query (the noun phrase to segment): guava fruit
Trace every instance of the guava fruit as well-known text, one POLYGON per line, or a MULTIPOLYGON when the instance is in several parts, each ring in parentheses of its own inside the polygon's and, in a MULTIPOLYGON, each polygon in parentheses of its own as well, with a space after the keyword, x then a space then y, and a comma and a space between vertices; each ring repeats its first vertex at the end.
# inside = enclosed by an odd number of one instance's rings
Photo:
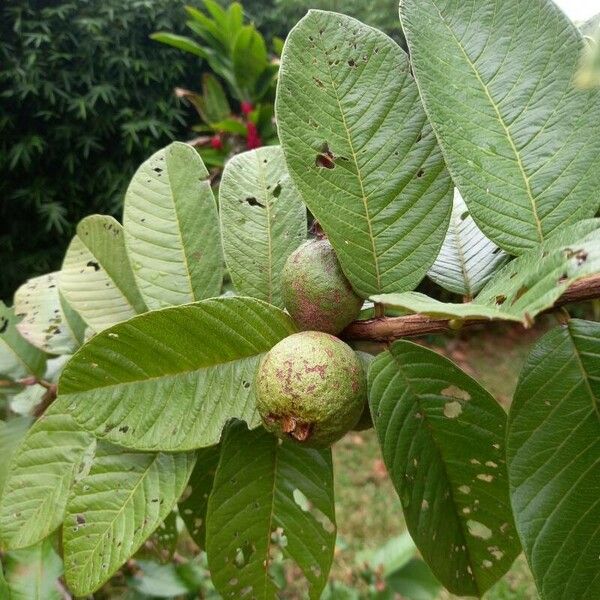
POLYGON ((327 447, 339 439, 357 423, 364 409, 366 396, 366 378, 360 361, 352 349, 338 338, 322 332, 308 331, 291 335, 274 346, 261 360, 255 381, 256 403, 265 428, 283 439, 292 439, 306 446, 320 448, 327 447))
POLYGON ((332 334, 338 334, 359 315, 363 301, 354 291, 342 270, 331 244, 325 239, 308 240, 289 256, 282 273, 282 295, 285 307, 301 330, 321 331, 332 334))

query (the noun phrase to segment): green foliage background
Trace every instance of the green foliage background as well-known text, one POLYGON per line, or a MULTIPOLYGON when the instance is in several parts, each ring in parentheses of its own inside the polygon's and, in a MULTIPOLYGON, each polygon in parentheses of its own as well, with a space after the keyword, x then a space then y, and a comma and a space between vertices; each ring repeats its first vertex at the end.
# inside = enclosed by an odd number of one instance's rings
POLYGON ((175 138, 186 139, 186 109, 171 95, 173 86, 195 82, 199 77, 199 62, 195 57, 159 46, 148 38, 150 33, 161 28, 183 30, 184 13, 180 3, 169 0, 5 0, 0 5, 0 168, 3 176, 0 182, 0 261, 2 265, 0 297, 8 299, 18 284, 26 278, 58 267, 75 225, 83 216, 95 212, 114 214, 120 213, 124 189, 135 169, 148 155, 175 138))
MULTIPOLYGON (((304 15, 310 8, 336 11, 356 18, 391 35, 398 40, 402 35, 397 13, 398 0, 379 0, 375 2, 370 2, 366 0, 245 0, 243 4, 245 9, 262 32, 268 37, 274 35, 284 37, 289 31, 304 15)), ((224 1, 223 5, 229 3, 224 1)))

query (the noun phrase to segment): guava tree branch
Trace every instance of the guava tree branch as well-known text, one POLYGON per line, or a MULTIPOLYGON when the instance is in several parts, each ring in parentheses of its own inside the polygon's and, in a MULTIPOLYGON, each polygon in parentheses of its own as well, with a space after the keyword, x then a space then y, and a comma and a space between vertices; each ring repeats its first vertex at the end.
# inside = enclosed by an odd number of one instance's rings
MULTIPOLYGON (((348 340, 363 340, 383 342, 389 342, 400 338, 415 337, 431 334, 447 332, 451 330, 450 320, 443 318, 435 318, 417 314, 398 317, 385 317, 353 322, 343 331, 341 337, 348 340)), ((566 304, 600 298, 600 274, 577 281, 572 284, 559 299, 551 310, 558 308, 566 304)), ((463 326, 469 326, 491 322, 486 319, 473 319, 465 321, 463 326)))

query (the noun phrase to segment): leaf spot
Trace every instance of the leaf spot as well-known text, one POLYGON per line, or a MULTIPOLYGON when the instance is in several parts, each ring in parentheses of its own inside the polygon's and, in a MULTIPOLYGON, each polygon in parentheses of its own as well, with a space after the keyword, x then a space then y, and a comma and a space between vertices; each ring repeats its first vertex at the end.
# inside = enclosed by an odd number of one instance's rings
POLYGON ((443 411, 445 417, 453 419, 458 417, 462 412, 462 407, 460 403, 456 401, 452 401, 445 404, 443 411))
POLYGON ((460 400, 468 401, 471 400, 471 395, 466 391, 453 385, 450 385, 442 390, 440 393, 445 397, 456 398, 460 400))
POLYGON ((492 538, 492 531, 488 527, 481 523, 477 521, 473 520, 468 520, 467 525, 470 534, 475 537, 486 540, 492 538))

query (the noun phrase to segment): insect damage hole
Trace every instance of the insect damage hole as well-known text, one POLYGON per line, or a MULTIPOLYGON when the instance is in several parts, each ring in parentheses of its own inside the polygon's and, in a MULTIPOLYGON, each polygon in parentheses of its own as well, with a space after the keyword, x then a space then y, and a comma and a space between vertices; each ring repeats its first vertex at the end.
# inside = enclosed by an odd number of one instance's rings
POLYGON ((257 198, 252 196, 253 197, 247 197, 243 200, 250 206, 254 206, 253 207, 257 206, 265 209, 265 205, 258 201, 257 198))
POLYGON ((321 152, 317 154, 315 161, 315 165, 320 168, 333 169, 335 168, 335 162, 336 158, 333 153, 330 149, 328 143, 324 142, 321 152))

